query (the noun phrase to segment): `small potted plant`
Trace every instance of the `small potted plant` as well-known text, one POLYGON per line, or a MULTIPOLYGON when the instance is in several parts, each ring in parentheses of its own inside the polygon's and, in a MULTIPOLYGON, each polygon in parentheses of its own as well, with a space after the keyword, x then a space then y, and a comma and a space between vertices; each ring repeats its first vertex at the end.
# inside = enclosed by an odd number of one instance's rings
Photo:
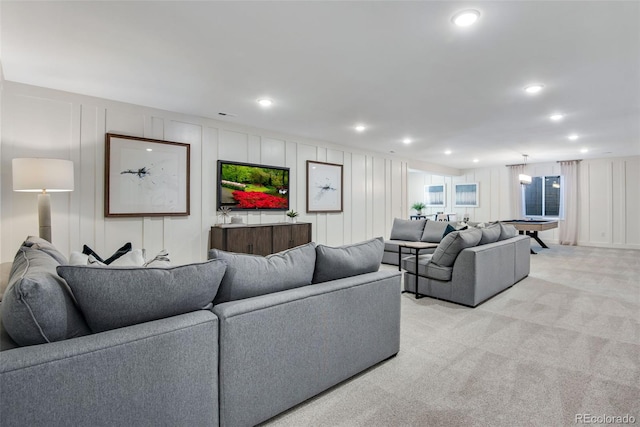
POLYGON ((417 215, 422 215, 422 210, 426 208, 426 205, 422 202, 417 202, 412 205, 412 209, 414 209, 417 213, 417 215))
POLYGON ((298 212, 294 211, 295 210, 291 210, 286 213, 286 214, 291 220, 292 223, 296 223, 297 222, 297 218, 295 218, 299 215, 298 212))

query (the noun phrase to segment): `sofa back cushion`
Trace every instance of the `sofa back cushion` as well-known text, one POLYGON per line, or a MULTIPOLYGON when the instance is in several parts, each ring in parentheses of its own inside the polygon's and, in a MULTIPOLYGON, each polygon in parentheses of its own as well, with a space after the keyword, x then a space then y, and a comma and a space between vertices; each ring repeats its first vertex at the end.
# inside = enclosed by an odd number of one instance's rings
POLYGON ((479 243, 481 245, 492 243, 498 241, 501 234, 501 227, 499 223, 495 223, 485 227, 481 229, 482 233, 482 237, 479 243))
POLYGON ((9 277, 9 283, 2 302, 2 322, 7 333, 16 343, 22 346, 40 344, 86 335, 90 332, 65 282, 55 271, 60 262, 51 253, 55 248, 47 246, 46 250, 39 249, 37 245, 21 246, 15 257, 9 277))
POLYGON ((473 228, 467 230, 451 232, 444 237, 434 252, 431 258, 431 262, 437 265, 448 267, 452 267, 458 254, 464 249, 475 246, 479 243, 482 237, 482 230, 473 228))
POLYGON ((217 292, 227 265, 222 261, 210 261, 165 268, 135 267, 58 266, 57 271, 66 280, 73 292, 91 330, 95 333, 209 308, 217 292))
POLYGON ((499 238, 499 241, 511 238, 516 236, 519 234, 517 229, 511 224, 507 224, 499 223, 501 230, 499 238))
POLYGON ((322 245, 316 246, 316 258, 315 269, 313 277, 313 283, 320 283, 366 273, 378 271, 383 257, 385 244, 383 237, 380 237, 354 244, 337 247, 333 247, 322 245))
POLYGON ((23 242, 22 246, 33 248, 41 251, 45 253, 53 258, 60 264, 67 264, 68 262, 66 257, 51 243, 46 240, 39 237, 33 236, 28 236, 26 240, 23 242))
POLYGON ((390 238, 392 240, 419 241, 422 235, 427 220, 423 219, 419 220, 406 220, 398 218, 395 218, 393 223, 390 238))
POLYGON ((209 251, 209 258, 224 260, 227 264, 227 269, 213 304, 222 303, 295 288, 311 284, 316 260, 315 243, 309 243, 298 247, 264 257, 254 255, 234 253, 213 249, 209 251))
POLYGON ((444 221, 434 221, 428 220, 424 228, 423 232, 419 240, 424 242, 435 243, 439 243, 443 238, 444 233, 447 228, 450 224, 454 228, 456 227, 448 222, 444 221))

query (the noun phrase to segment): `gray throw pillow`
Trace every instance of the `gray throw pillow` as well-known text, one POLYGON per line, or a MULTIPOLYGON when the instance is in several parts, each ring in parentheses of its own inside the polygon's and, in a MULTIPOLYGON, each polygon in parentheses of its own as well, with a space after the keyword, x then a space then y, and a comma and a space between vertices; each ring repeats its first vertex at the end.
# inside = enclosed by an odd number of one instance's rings
POLYGON ((202 263, 198 263, 166 268, 65 266, 59 266, 57 271, 68 283, 91 330, 95 333, 209 308, 217 292, 227 265, 222 261, 209 261, 202 263))
POLYGON ((442 221, 433 221, 429 220, 426 224, 423 232, 419 240, 423 242, 435 243, 439 243, 442 239, 447 226, 452 225, 448 222, 442 221))
POLYGON ((499 223, 496 223, 481 229, 482 235, 479 245, 497 242, 499 238, 501 233, 501 227, 499 223))
POLYGON ((2 322, 9 336, 18 344, 22 346, 47 343, 85 335, 91 333, 75 303, 66 283, 56 272, 56 268, 60 263, 46 251, 32 247, 22 246, 18 251, 14 260, 10 274, 8 288, 4 295, 2 303, 2 322))
POLYGON ((319 283, 376 271, 379 270, 384 251, 384 240, 381 236, 370 240, 354 244, 337 247, 331 247, 319 244, 316 248, 316 260, 315 271, 313 277, 313 283, 319 283))
POLYGON ((442 240, 434 252, 431 258, 431 262, 437 265, 448 267, 452 267, 459 253, 463 250, 467 248, 476 246, 479 243, 482 236, 482 230, 473 228, 468 230, 451 232, 445 237, 442 240))
POLYGON ((68 262, 66 257, 51 243, 46 240, 39 237, 33 236, 28 236, 26 240, 24 241, 23 246, 30 247, 41 251, 47 254, 52 257, 60 264, 67 264, 68 262))
POLYGON ((395 218, 393 224, 390 237, 391 240, 419 241, 422 235, 426 220, 406 220, 398 218, 395 218))
POLYGON ((295 288, 311 284, 314 270, 316 257, 315 244, 309 243, 298 247, 264 257, 254 255, 234 253, 213 249, 209 251, 209 258, 224 260, 227 264, 227 270, 214 301, 214 305, 225 302, 247 298, 295 288))
POLYGON ((499 223, 500 224, 501 232, 499 237, 499 241, 500 241, 514 237, 515 237, 519 234, 517 229, 511 224, 507 224, 499 223))

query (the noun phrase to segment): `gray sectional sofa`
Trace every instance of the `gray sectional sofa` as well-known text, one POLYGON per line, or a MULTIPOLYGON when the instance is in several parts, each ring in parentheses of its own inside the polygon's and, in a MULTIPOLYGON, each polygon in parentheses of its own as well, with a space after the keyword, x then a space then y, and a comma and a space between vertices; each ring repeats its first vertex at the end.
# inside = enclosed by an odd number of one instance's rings
MULTIPOLYGON (((404 291, 414 293, 417 297, 428 296, 468 306, 474 307, 510 287, 527 276, 530 271, 530 240, 529 236, 519 235, 514 226, 497 222, 481 228, 470 227, 452 232, 455 223, 428 221, 410 221, 395 219, 391 237, 410 237, 420 235, 420 226, 424 226, 420 241, 438 242, 438 246, 417 255, 401 254, 401 266, 404 270, 404 291), (451 226, 448 233, 443 237, 447 225, 451 226), (418 292, 416 292, 416 277, 418 282, 418 292), (418 267, 416 276, 416 259, 418 267)), ((398 261, 398 239, 386 241, 383 261, 396 265, 398 261)))
POLYGON ((261 422, 396 354, 399 349, 400 311, 400 272, 378 271, 383 249, 382 238, 340 248, 309 244, 267 258, 213 251, 208 262, 168 268, 121 268, 64 266, 64 257, 48 243, 30 237, 19 250, 11 272, 10 282, 0 307, 3 322, 0 359, 0 419, 3 426, 45 425, 151 425, 250 426, 261 422))

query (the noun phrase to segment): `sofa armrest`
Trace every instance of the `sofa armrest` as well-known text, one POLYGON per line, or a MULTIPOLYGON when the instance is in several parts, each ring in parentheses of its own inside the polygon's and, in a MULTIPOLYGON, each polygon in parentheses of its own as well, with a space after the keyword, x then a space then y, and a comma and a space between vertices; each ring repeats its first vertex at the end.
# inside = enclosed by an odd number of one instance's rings
POLYGON ((213 308, 220 321, 220 425, 246 426, 254 425, 276 415, 379 362, 397 353, 399 349, 401 277, 398 271, 380 271, 222 304, 213 308))
POLYGON ((216 425, 218 418, 217 370, 218 320, 213 313, 205 310, 53 343, 10 349, 0 353, 0 418, 3 426, 24 425, 216 425))
POLYGON ((497 242, 464 249, 458 256, 454 264, 451 287, 451 298, 463 304, 475 307, 482 302, 511 286, 529 274, 529 252, 522 254, 522 250, 517 248, 523 245, 528 245, 529 237, 517 236, 515 237, 497 242), (517 277, 518 272, 525 274, 517 277))

